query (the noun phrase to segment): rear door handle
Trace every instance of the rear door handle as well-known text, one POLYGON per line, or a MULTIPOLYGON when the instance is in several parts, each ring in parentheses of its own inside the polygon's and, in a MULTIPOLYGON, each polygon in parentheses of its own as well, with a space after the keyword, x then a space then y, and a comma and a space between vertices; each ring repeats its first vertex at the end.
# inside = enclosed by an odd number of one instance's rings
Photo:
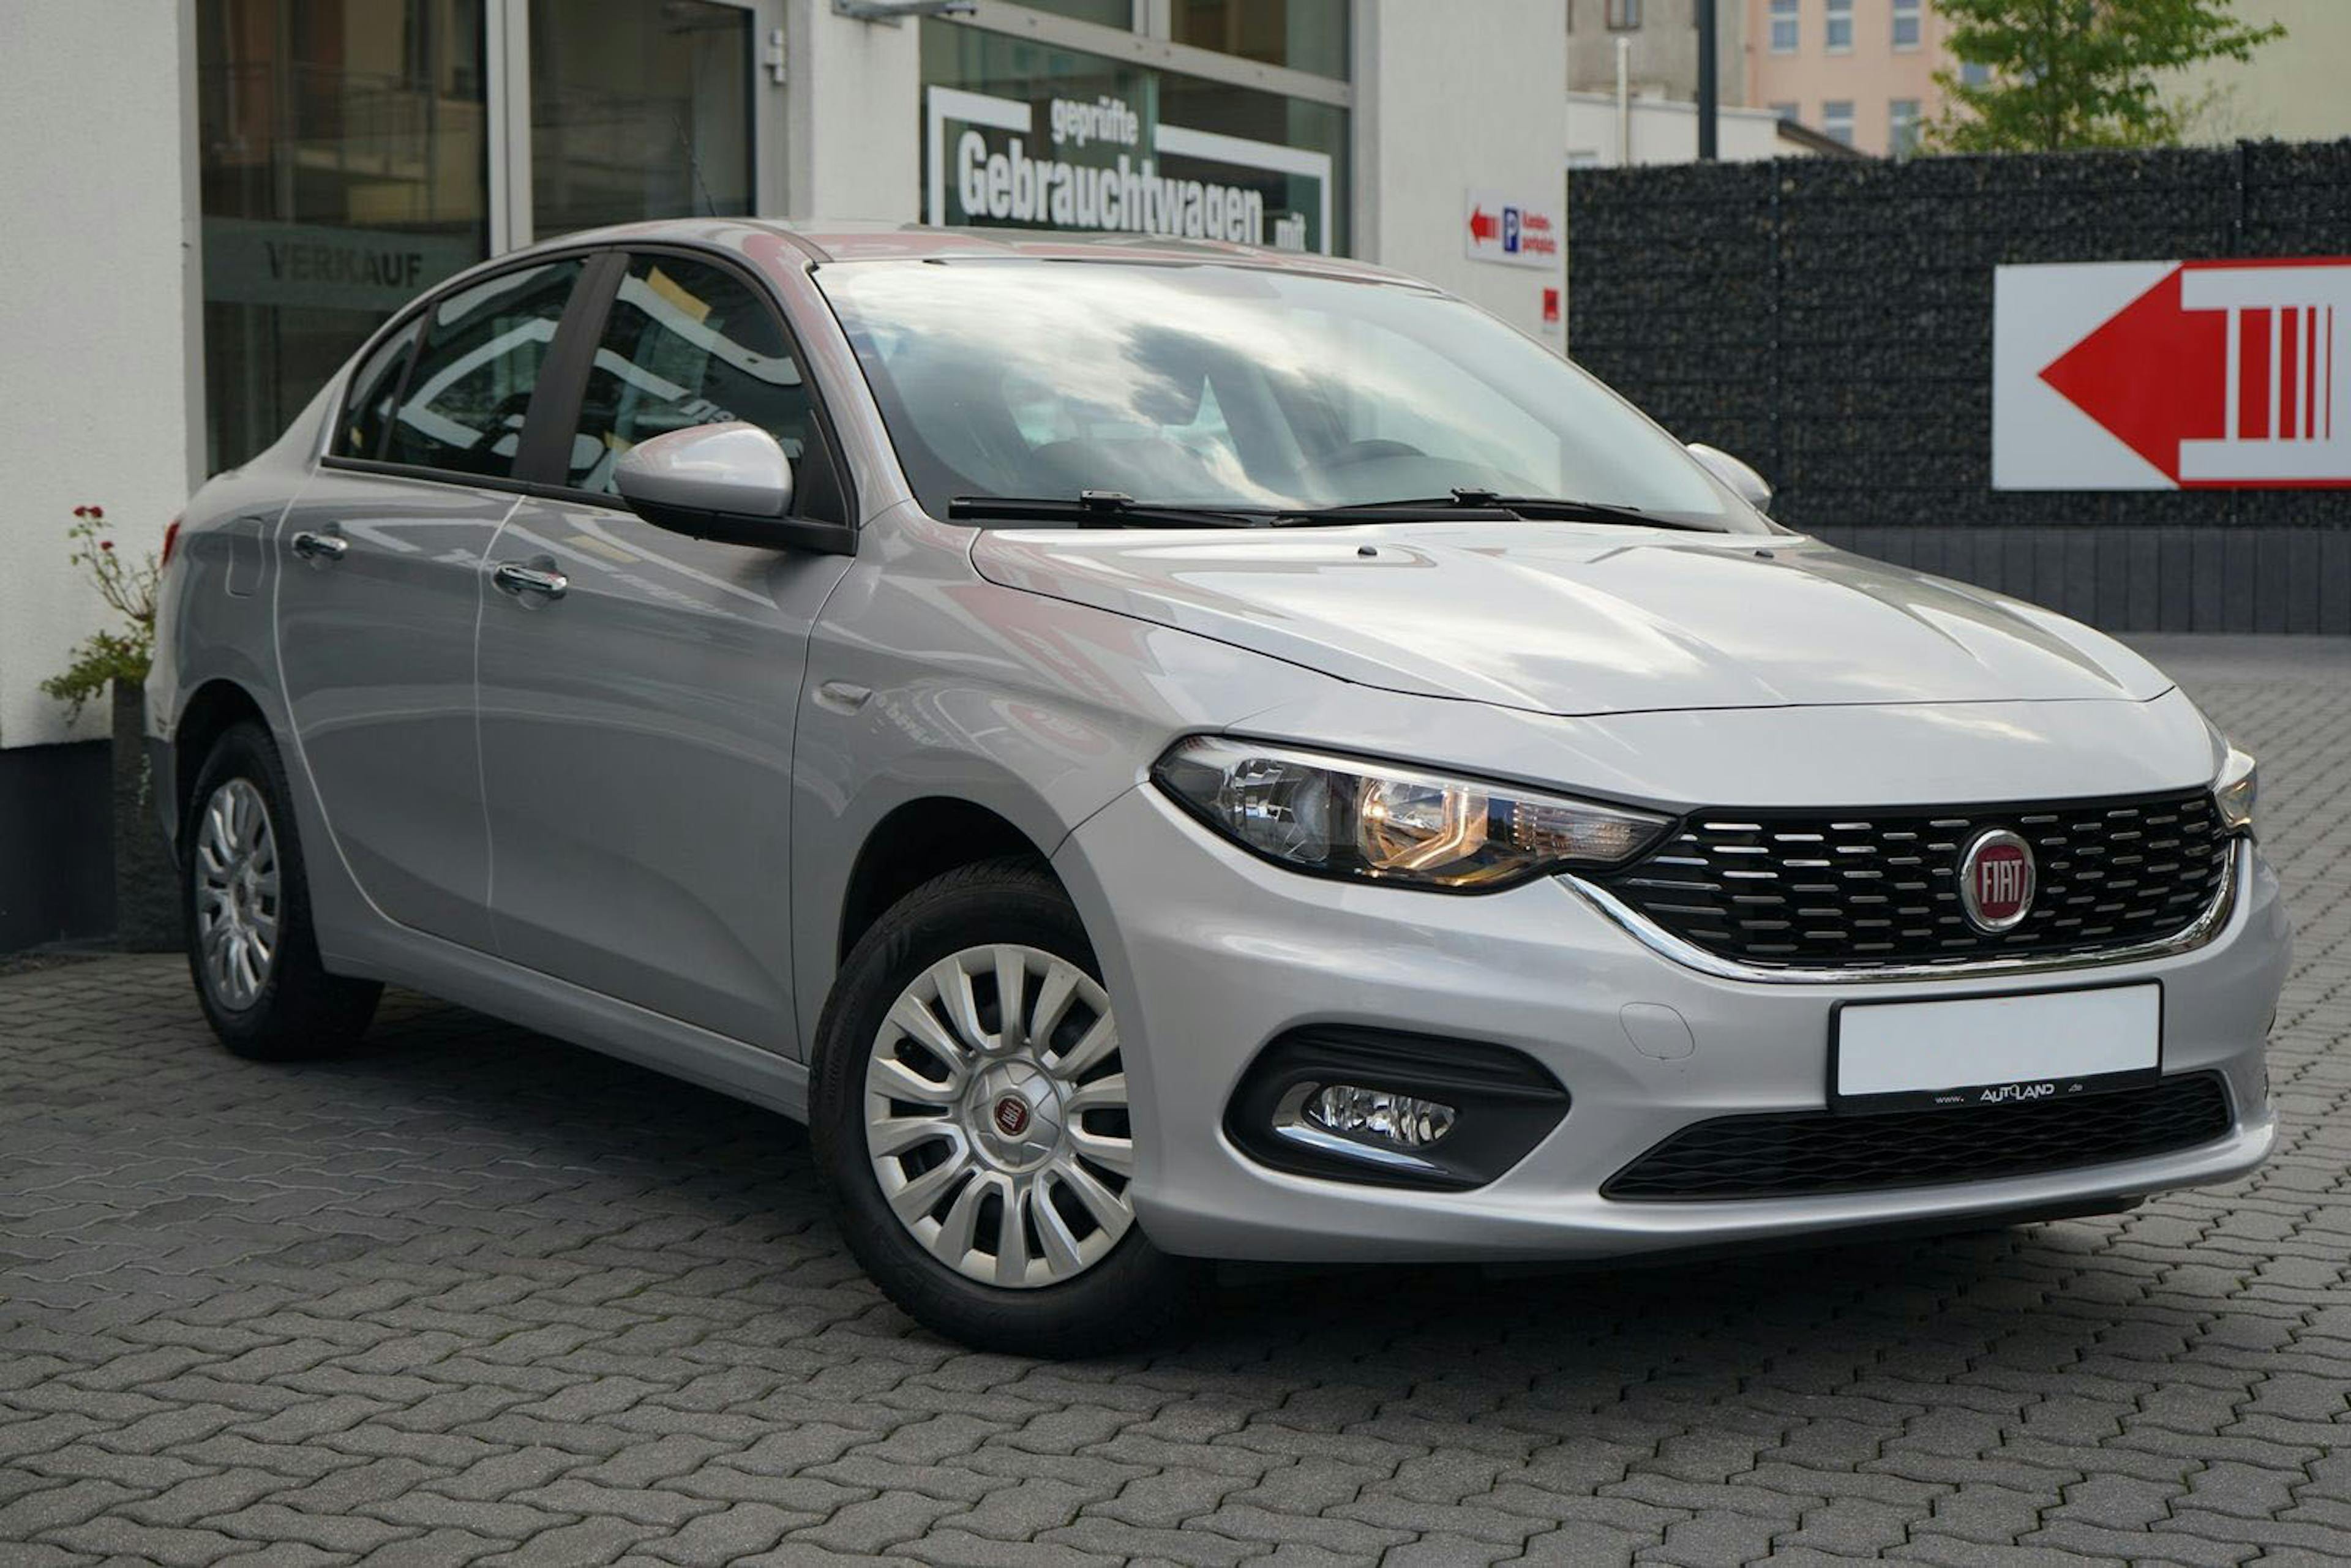
POLYGON ((349 550, 349 541, 331 534, 305 530, 293 534, 291 546, 296 554, 309 559, 330 562, 341 559, 349 550))
POLYGON ((536 594, 549 601, 560 600, 569 590, 568 577, 558 571, 539 569, 517 562, 502 562, 494 567, 493 580, 499 589, 514 595, 536 594))

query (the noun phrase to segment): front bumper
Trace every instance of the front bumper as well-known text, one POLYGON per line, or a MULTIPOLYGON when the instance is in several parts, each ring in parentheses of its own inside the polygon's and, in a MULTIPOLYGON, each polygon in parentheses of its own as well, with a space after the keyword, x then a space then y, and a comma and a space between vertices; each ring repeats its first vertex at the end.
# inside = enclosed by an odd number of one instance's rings
POLYGON ((2050 974, 1830 984, 1760 984, 1703 974, 1655 953, 1564 883, 1546 880, 1492 895, 1454 896, 1311 879, 1259 862, 1208 833, 1144 785, 1083 823, 1054 858, 1091 931, 1119 1013, 1138 1147, 1135 1208, 1154 1243, 1179 1254, 1254 1260, 1584 1259, 1757 1243, 2007 1213, 2081 1209, 2099 1200, 2233 1178, 2262 1162, 2276 1136, 2262 1064, 2263 1042, 2290 957, 2290 933, 2274 877, 2250 846, 2239 852, 2233 910, 2213 941, 2184 955, 2050 974), (1826 1102, 1829 1013, 1836 1001, 1947 998, 2150 978, 2165 982, 2164 1071, 2222 1073, 2235 1118, 2227 1135, 2189 1150, 2085 1168, 1958 1184, 1801 1197, 1648 1204, 1602 1198, 1602 1183, 1669 1134, 1695 1122, 1750 1113, 1819 1110, 1826 1102), (1408 1190, 1283 1173, 1249 1159, 1220 1129, 1236 1082, 1270 1040, 1308 1023, 1353 1025, 1507 1046, 1540 1061, 1571 1092, 1573 1107, 1554 1130, 1499 1179, 1468 1191, 1408 1190), (1670 1007, 1687 1023, 1695 1049, 1670 1061, 1635 1048, 1624 1012, 1634 1005, 1670 1007))

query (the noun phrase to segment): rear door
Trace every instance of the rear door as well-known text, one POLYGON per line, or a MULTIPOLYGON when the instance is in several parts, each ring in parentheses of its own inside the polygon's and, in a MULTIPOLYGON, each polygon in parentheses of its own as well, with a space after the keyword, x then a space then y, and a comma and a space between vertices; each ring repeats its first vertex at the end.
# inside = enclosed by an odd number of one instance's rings
POLYGON ((471 946, 490 950, 488 835, 483 814, 474 706, 474 639, 486 550, 517 499, 513 474, 542 366, 587 263, 575 257, 533 264, 471 282, 432 300, 410 328, 391 334, 360 369, 322 464, 279 523, 275 546, 286 554, 276 599, 280 682, 290 713, 298 763, 312 781, 333 844, 372 904, 394 921, 471 946))
POLYGON ((657 528, 629 512, 611 488, 614 461, 638 441, 698 424, 741 418, 771 431, 795 458, 798 517, 845 526, 851 515, 822 422, 779 314, 763 284, 710 255, 651 249, 629 255, 590 353, 577 354, 580 413, 568 440, 549 454, 556 485, 517 507, 491 549, 479 645, 481 758, 495 868, 493 901, 501 954, 516 963, 739 1040, 796 1054, 789 936, 789 773, 794 729, 815 615, 851 562, 846 555, 702 542, 657 528), (562 579, 559 597, 516 572, 562 579))

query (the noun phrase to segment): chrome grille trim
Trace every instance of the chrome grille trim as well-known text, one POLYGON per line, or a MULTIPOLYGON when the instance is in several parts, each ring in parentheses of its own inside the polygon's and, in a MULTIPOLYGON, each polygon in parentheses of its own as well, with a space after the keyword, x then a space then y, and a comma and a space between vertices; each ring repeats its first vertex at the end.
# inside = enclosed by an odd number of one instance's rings
POLYGON ((1584 877, 1675 936, 1729 960, 1756 967, 1862 968, 1964 958, 2074 956, 2163 939, 2192 923, 2217 894, 2229 862, 2228 834, 2210 790, 1970 808, 1916 807, 1837 814, 1785 808, 1693 811, 1648 858, 1584 877), (2038 862, 2038 895, 2022 919, 1986 926, 1970 914, 1957 870, 1964 850, 1998 833, 2027 848, 2038 862))
POLYGON ((2233 841, 2229 869, 2210 903, 2192 924, 2168 937, 2091 952, 1847 967, 1755 966, 1720 956, 1669 932, 1599 885, 1573 874, 1558 878, 1652 951, 1687 967, 1719 978, 1779 985, 1871 984, 1959 977, 1971 978, 2054 973, 2158 959, 2195 950, 2211 942, 2226 928, 2234 912, 2240 887, 2251 875, 2252 841, 2239 835, 2233 841))

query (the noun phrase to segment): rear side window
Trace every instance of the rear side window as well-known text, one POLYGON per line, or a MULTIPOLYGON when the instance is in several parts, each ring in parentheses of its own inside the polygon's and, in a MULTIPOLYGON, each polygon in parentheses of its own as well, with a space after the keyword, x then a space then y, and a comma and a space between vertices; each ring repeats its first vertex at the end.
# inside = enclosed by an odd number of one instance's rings
POLYGON ((614 463, 632 446, 658 434, 706 423, 742 420, 769 431, 796 462, 818 444, 810 395, 772 308, 750 285, 721 267, 668 255, 634 256, 612 303, 590 370, 568 465, 569 485, 610 494, 614 463))
POLYGON ((572 257, 493 277, 458 289, 435 301, 392 424, 384 457, 390 461, 476 476, 509 476, 538 378, 570 293, 585 265, 572 257))
POLYGON ((420 322, 413 318, 381 341, 352 375, 343 417, 336 432, 331 453, 340 457, 378 458, 416 341, 420 322))

